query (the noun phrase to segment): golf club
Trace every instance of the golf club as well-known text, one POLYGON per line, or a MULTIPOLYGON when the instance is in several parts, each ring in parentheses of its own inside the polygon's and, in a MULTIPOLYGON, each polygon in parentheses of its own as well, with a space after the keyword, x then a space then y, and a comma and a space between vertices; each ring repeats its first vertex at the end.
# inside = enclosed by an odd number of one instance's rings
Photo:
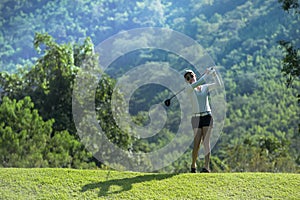
MULTIPOLYGON (((176 93, 168 99, 165 100, 164 103, 167 107, 169 107, 171 103, 171 99, 173 98, 181 92, 187 88, 185 87, 183 88, 176 93)), ((214 68, 212 67, 208 70, 210 70, 210 73, 214 71, 214 68)), ((206 74, 203 74, 200 78, 199 80, 201 80, 204 76, 206 74)))
POLYGON ((164 103, 167 107, 169 107, 171 103, 171 99, 173 98, 185 89, 187 87, 185 87, 183 88, 175 94, 168 99, 165 100, 164 103))

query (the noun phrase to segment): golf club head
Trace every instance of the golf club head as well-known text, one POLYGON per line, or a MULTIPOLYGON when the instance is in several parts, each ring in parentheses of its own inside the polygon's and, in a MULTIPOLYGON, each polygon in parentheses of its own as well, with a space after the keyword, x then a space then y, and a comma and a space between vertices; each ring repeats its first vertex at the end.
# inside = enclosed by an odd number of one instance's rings
POLYGON ((209 70, 209 72, 210 74, 214 72, 215 72, 214 66, 213 68, 212 66, 209 70))
POLYGON ((168 99, 164 101, 164 103, 168 108, 170 105, 171 101, 172 100, 168 99))

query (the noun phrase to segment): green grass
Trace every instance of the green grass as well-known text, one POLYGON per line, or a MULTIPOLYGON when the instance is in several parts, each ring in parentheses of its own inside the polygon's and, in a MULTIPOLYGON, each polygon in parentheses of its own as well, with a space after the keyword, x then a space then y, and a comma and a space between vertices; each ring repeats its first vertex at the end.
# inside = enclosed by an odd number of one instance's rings
POLYGON ((221 173, 199 174, 165 174, 124 172, 97 170, 54 169, 30 169, 0 168, 0 199, 103 199, 180 199, 300 199, 300 174, 270 173, 221 173))

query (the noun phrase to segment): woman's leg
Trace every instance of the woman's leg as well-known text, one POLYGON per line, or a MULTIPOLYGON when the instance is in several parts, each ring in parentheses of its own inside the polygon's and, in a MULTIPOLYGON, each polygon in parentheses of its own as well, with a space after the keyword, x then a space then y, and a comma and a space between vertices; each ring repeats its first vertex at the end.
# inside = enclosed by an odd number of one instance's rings
POLYGON ((194 144, 192 154, 192 163, 191 168, 196 168, 196 161, 198 156, 198 152, 200 147, 201 137, 202 139, 201 131, 202 130, 198 128, 194 128, 194 144))
POLYGON ((202 128, 203 132, 203 139, 202 137, 203 141, 204 148, 205 162, 205 168, 208 170, 210 170, 209 164, 210 162, 210 150, 211 152, 210 145, 210 136, 212 128, 207 126, 202 128))

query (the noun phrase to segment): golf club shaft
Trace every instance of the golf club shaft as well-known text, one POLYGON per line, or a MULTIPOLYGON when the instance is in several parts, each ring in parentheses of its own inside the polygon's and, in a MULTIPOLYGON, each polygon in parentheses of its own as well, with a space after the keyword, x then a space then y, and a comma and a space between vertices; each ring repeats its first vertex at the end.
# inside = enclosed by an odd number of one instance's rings
POLYGON ((168 99, 172 99, 173 98, 181 92, 187 88, 185 87, 180 90, 175 94, 168 99))
MULTIPOLYGON (((188 87, 185 87, 183 88, 173 95, 170 99, 174 98, 174 97, 187 88, 188 87)), ((207 74, 203 74, 196 83, 198 83, 199 81, 199 83, 203 82, 204 78, 206 75, 207 74)), ((213 70, 213 67, 211 67, 210 70, 213 70)))
MULTIPOLYGON (((173 98, 181 92, 185 90, 187 88, 189 88, 187 86, 183 88, 173 95, 168 99, 164 101, 164 103, 167 107, 170 106, 171 100, 173 98)), ((205 73, 201 75, 200 79, 196 82, 192 84, 191 83, 192 88, 194 88, 201 84, 202 84, 203 80, 204 82, 204 78, 207 74, 205 73)), ((212 71, 215 69, 212 67, 211 66, 210 71, 212 71)))

